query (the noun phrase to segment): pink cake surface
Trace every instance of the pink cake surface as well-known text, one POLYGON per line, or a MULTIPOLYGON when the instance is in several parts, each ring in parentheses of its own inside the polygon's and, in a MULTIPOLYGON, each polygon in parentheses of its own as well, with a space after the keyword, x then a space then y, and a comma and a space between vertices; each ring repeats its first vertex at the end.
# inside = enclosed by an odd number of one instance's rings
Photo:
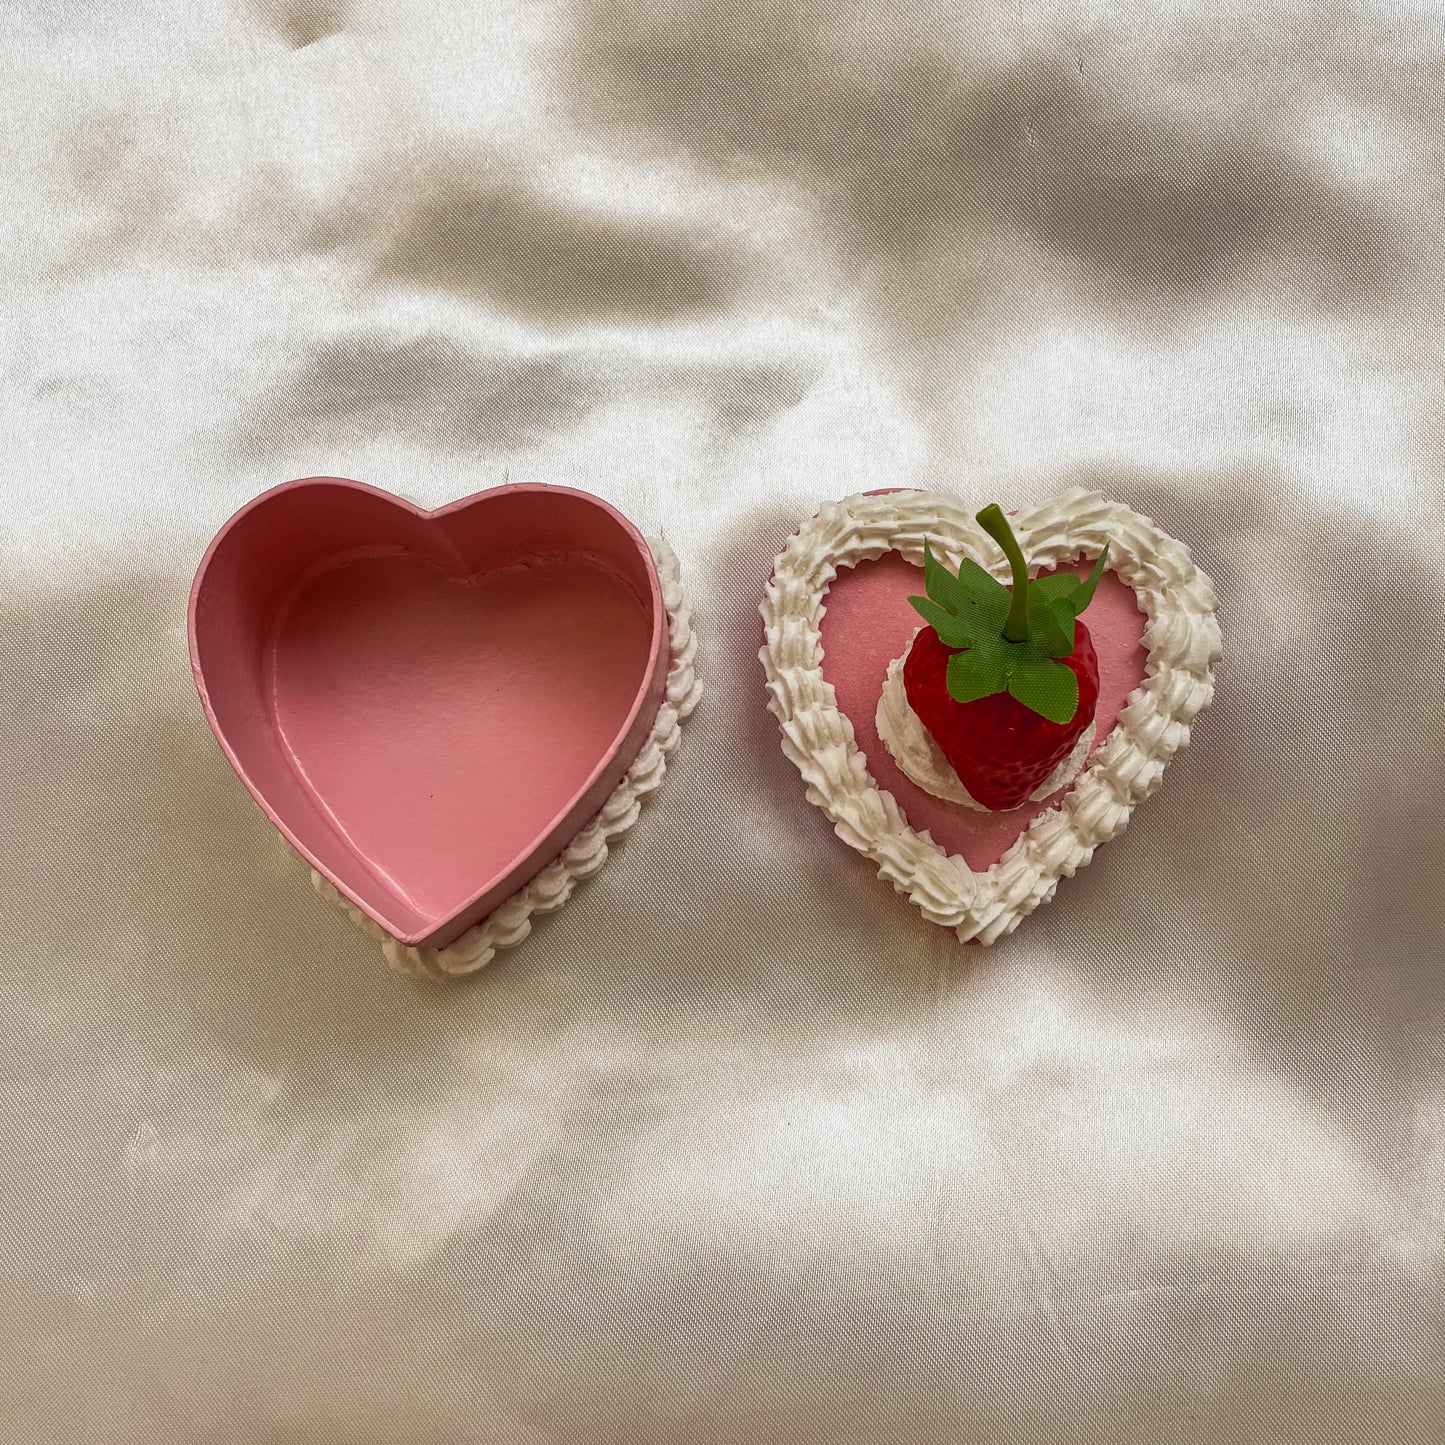
MULTIPOLYGON (((878 736, 875 715, 889 663, 905 650, 922 621, 907 599, 924 593, 923 572, 894 551, 878 559, 840 570, 828 593, 821 629, 824 653, 821 672, 836 692, 838 707, 851 720, 857 743, 877 784, 895 797, 914 830, 928 831, 937 845, 963 858, 972 870, 982 872, 997 862, 1036 815, 1059 802, 1067 789, 1047 800, 1002 813, 983 813, 933 796, 909 781, 878 736)), ((1146 620, 1132 592, 1112 571, 1105 571, 1090 607, 1081 615, 1099 656, 1100 682, 1095 749, 1104 742, 1130 692, 1143 680, 1148 654, 1141 641, 1146 620)), ((1091 563, 1083 563, 1070 569, 1087 576, 1091 563)))

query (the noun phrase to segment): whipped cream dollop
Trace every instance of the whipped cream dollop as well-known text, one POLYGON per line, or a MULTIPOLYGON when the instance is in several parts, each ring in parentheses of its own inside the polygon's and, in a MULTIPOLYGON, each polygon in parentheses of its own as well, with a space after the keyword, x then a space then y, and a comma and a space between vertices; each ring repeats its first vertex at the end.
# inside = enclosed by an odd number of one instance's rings
MULTIPOLYGON (((875 719, 880 738, 905 775, 920 788, 934 796, 983 812, 993 811, 973 798, 949 761, 909 703, 902 671, 911 647, 892 661, 887 672, 875 719)), ((1072 782, 1083 768, 1096 736, 1096 725, 1091 721, 1073 749, 1029 796, 1029 801, 1043 801, 1072 782)))

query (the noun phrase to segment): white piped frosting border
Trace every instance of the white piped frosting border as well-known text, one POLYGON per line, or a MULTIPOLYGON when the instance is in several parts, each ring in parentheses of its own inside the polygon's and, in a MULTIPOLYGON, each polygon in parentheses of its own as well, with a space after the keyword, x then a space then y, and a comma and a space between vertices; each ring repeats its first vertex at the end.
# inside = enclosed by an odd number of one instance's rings
POLYGON ((341 907, 367 933, 378 941, 388 962, 400 972, 421 976, 442 977, 470 974, 489 964, 499 950, 519 944, 531 931, 533 915, 556 911, 568 901, 578 882, 596 873, 608 859, 609 844, 629 832, 638 820, 643 802, 660 786, 667 763, 680 742, 680 725, 694 711, 702 691, 695 667, 697 646, 692 626, 692 606, 682 588, 678 559, 664 541, 650 538, 670 627, 670 661, 664 696, 651 730, 636 759, 598 815, 580 830, 559 856, 483 920, 445 948, 415 948, 402 945, 353 904, 316 870, 310 872, 314 889, 341 907))
POLYGON ((1008 563, 960 498, 944 493, 906 492, 851 496, 825 506, 793 536, 777 558, 760 607, 766 640, 759 654, 766 674, 769 709, 780 722, 783 750, 803 776, 807 798, 828 816, 840 838, 875 863, 880 873, 935 923, 954 929, 960 941, 994 942, 1055 893, 1059 880, 1089 863, 1096 848, 1123 830, 1134 808, 1158 788, 1168 761, 1189 742, 1191 721, 1213 698, 1213 667, 1222 652, 1214 586, 1183 545, 1139 513, 1096 492, 1076 488, 1011 520, 1033 573, 1098 555, 1110 544, 1110 567, 1134 592, 1147 619, 1142 641, 1148 653, 1144 680, 1131 693, 1110 733, 1059 805, 1038 815, 998 862, 982 874, 937 846, 928 833, 911 828, 895 798, 875 782, 831 684, 823 678, 821 625, 826 595, 839 570, 896 551, 920 567, 926 537, 940 559, 953 568, 967 555, 1007 582, 1008 563))

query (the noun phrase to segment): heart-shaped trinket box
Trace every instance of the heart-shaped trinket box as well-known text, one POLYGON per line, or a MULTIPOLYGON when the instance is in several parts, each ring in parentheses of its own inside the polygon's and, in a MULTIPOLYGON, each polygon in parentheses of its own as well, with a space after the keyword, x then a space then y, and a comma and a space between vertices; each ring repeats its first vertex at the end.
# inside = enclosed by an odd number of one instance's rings
POLYGON ((467 972, 527 933, 532 913, 560 906, 576 881, 605 862, 608 842, 633 824, 640 799, 655 788, 697 694, 690 617, 670 551, 649 545, 615 508, 580 490, 532 484, 497 487, 429 512, 373 487, 341 478, 315 477, 284 484, 253 500, 223 526, 201 562, 190 597, 191 664, 203 707, 223 750, 259 805, 314 869, 318 886, 340 898, 382 940, 393 963, 432 972, 467 972))
POLYGON ((955 930, 959 940, 991 943, 1012 930, 1126 825, 1134 808, 1160 786, 1167 763, 1189 741, 1191 721, 1210 702, 1221 644, 1213 585, 1182 545, 1149 519, 1095 492, 1077 489, 1011 520, 1032 576, 1073 567, 1108 550, 1108 570, 1085 620, 1094 630, 1101 672, 1093 745, 1081 772, 1057 794, 1006 812, 981 812, 931 796, 905 777, 879 736, 875 716, 891 661, 906 650, 920 623, 907 598, 923 591, 924 541, 948 567, 969 557, 1002 581, 1010 576, 1007 561, 961 499, 947 494, 903 491, 857 495, 826 505, 794 535, 777 558, 761 604, 768 705, 781 724, 783 749, 804 777, 807 798, 827 815, 841 839, 875 863, 880 873, 934 922, 955 930))

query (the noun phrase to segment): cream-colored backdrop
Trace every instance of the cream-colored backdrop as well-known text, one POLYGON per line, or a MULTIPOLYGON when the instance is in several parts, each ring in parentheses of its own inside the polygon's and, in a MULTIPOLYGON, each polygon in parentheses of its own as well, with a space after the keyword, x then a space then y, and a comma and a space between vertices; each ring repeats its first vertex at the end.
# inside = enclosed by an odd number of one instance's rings
POLYGON ((0 10, 0 807, 4 1090, 0 1103, 0 1437, 8 1441, 537 1445, 570 1442, 1421 1442, 1445 1439, 1445 897, 1445 442, 1441 381, 1445 16, 1437 3, 790 7, 788 0, 559 0, 558 4, 9 0, 0 10), (282 478, 335 471, 437 503, 512 477, 589 487, 672 541, 696 595, 708 695, 644 825, 572 905, 470 986, 425 987, 387 973, 369 942, 323 905, 225 766, 194 702, 184 654, 184 591, 210 533, 241 501, 282 478), (818 500, 881 485, 927 485, 1022 504, 1080 480, 1099 485, 1183 535, 1220 586, 1227 646, 1216 703, 1159 795, 1058 901, 994 951, 961 950, 882 887, 805 802, 762 705, 756 602, 772 553, 818 500))

